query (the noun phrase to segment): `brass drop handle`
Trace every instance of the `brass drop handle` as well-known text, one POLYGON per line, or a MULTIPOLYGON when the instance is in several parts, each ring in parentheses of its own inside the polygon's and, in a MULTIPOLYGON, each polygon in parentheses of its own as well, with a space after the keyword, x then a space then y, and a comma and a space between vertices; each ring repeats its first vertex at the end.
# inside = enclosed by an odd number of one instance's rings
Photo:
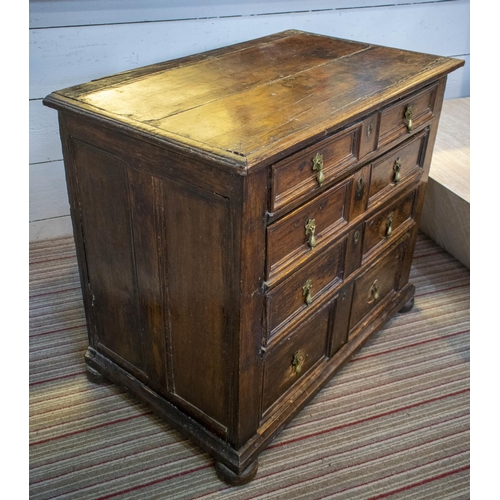
POLYGON ((401 160, 400 158, 396 158, 398 159, 396 160, 393 168, 394 172, 394 177, 393 181, 396 185, 400 180, 400 174, 402 165, 401 160))
POLYGON ((393 229, 394 213, 392 212, 387 216, 386 221, 386 237, 389 237, 392 233, 393 229))
POLYGON ((305 361, 305 353, 300 350, 295 353, 294 354, 292 361, 292 368, 295 373, 296 374, 300 374, 301 371, 305 361))
POLYGON ((316 153, 312 160, 312 170, 317 172, 317 176, 316 177, 319 185, 320 187, 323 183, 325 179, 323 169, 323 155, 319 153, 316 153))
POLYGON ((375 280, 372 285, 370 289, 370 295, 372 299, 376 301, 377 300, 380 298, 380 291, 379 287, 378 280, 375 280))
POLYGON ((405 117, 407 128, 408 133, 410 133, 412 131, 413 125, 412 117, 413 113, 413 109, 412 106, 407 106, 405 112, 405 117))
POLYGON ((308 244, 311 249, 315 247, 316 245, 315 229, 316 230, 315 220, 314 218, 312 219, 308 219, 308 220, 305 225, 305 233, 308 238, 308 244))
POLYGON ((312 301, 312 297, 311 293, 312 287, 312 281, 308 278, 302 288, 302 292, 306 305, 309 305, 312 301))

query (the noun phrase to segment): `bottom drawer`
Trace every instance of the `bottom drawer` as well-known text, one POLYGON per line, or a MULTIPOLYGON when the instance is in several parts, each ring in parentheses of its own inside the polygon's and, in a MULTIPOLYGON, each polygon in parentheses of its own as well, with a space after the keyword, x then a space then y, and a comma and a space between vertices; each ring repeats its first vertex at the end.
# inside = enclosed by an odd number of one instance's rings
POLYGON ((274 409, 278 408, 282 401, 288 402, 289 398, 308 384, 323 367, 326 362, 338 352, 347 341, 348 333, 348 322, 352 293, 352 282, 341 288, 323 305, 311 311, 304 320, 297 327, 293 328, 266 352, 264 363, 264 375, 262 407, 264 416, 274 409))
POLYGON ((362 320, 384 303, 403 285, 399 281, 409 239, 409 232, 398 243, 391 247, 368 269, 354 281, 354 287, 350 321, 350 332, 355 331, 362 320))
POLYGON ((264 414, 291 387, 305 379, 310 371, 317 363, 326 358, 331 306, 332 300, 314 313, 286 336, 266 354, 264 373, 263 409, 264 414))

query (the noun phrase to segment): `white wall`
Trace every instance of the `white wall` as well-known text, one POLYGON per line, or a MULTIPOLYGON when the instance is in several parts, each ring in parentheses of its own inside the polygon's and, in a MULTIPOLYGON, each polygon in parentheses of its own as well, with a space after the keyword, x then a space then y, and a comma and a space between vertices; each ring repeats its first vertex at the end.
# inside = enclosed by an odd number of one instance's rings
POLYGON ((466 66, 450 75, 445 98, 470 96, 470 73, 469 0, 407 1, 392 0, 391 6, 386 0, 269 0, 265 2, 245 0, 172 0, 30 0, 30 83, 29 87, 30 133, 29 149, 30 207, 30 241, 71 234, 71 227, 56 112, 42 105, 41 100, 52 91, 144 65, 192 54, 288 29, 296 29, 356 40, 465 59, 466 66))

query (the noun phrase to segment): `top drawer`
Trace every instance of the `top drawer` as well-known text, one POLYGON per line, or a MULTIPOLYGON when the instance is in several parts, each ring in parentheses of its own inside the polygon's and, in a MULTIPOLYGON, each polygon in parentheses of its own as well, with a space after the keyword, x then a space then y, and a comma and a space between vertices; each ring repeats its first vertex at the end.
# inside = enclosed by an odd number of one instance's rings
POLYGON ((362 124, 360 123, 348 128, 273 165, 272 170, 272 205, 271 210, 275 211, 309 193, 313 193, 330 181, 347 166, 357 161, 359 153, 359 143, 362 124))
POLYGON ((381 112, 380 119, 378 147, 381 147, 405 135, 411 134, 413 131, 433 118, 438 85, 435 84, 427 88, 391 105, 381 112))

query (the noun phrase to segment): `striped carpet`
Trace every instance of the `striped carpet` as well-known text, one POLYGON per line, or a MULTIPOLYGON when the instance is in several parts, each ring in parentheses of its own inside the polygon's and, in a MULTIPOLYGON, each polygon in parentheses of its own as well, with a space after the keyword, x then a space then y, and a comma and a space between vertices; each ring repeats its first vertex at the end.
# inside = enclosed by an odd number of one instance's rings
POLYGON ((235 489, 217 480, 212 459, 126 394, 112 385, 96 386, 86 380, 83 357, 86 347, 86 330, 73 241, 69 238, 32 243, 30 254, 30 499, 39 499, 255 499, 460 499, 469 497, 469 271, 421 233, 418 240, 411 278, 417 289, 415 306, 409 314, 397 316, 352 359, 260 456, 258 476, 249 484, 235 489))

